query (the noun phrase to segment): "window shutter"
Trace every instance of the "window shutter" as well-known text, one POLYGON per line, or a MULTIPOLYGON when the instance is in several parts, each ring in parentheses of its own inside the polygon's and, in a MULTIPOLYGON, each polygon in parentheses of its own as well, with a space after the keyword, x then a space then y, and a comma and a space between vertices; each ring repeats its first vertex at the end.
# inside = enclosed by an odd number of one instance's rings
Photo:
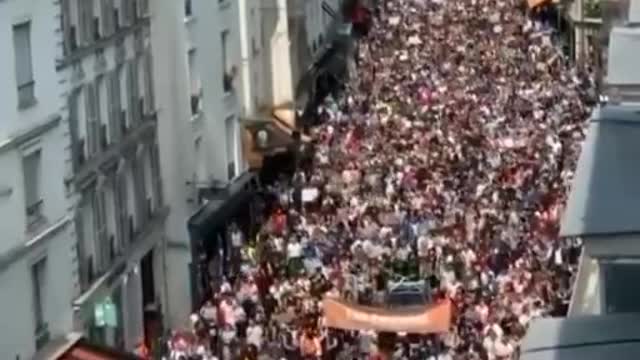
POLYGON ((94 5, 94 0, 80 0, 84 3, 85 15, 84 13, 85 20, 84 35, 87 44, 92 43, 94 39, 93 23, 94 5))
POLYGON ((125 174, 121 174, 118 180, 119 184, 118 188, 119 188, 120 203, 119 210, 121 230, 121 237, 123 244, 127 244, 131 242, 132 239, 129 238, 128 223, 128 196, 129 192, 125 174))
POLYGON ((116 174, 114 182, 115 183, 114 192, 114 205, 116 232, 117 241, 120 249, 124 249, 126 244, 123 229, 124 229, 123 220, 123 211, 122 192, 123 192, 122 185, 121 176, 120 174, 116 174))
POLYGON ((87 84, 84 89, 85 109, 85 127, 86 133, 87 147, 90 155, 94 153, 94 146, 95 140, 93 134, 93 130, 95 121, 94 116, 93 100, 94 96, 93 91, 93 84, 87 84))
POLYGON ((105 82, 106 82, 107 96, 108 101, 107 106, 108 119, 107 119, 112 141, 115 141, 117 137, 117 128, 115 120, 115 116, 114 105, 115 100, 114 97, 115 93, 113 89, 113 74, 111 73, 106 75, 105 82))
POLYGON ((111 118, 113 122, 114 127, 114 133, 119 135, 116 136, 119 140, 121 136, 120 125, 120 113, 121 109, 120 86, 119 72, 120 71, 116 70, 112 72, 111 80, 112 98, 111 105, 113 113, 111 118))
POLYGON ((135 60, 131 60, 127 65, 127 87, 129 90, 129 114, 131 121, 131 125, 137 122, 136 112, 137 106, 137 95, 135 87, 135 77, 137 76, 135 72, 135 60))
POLYGON ((86 14, 86 1, 78 1, 76 2, 78 21, 78 26, 76 31, 78 38, 78 43, 81 45, 85 45, 88 41, 88 35, 87 31, 88 27, 88 20, 86 14))
POLYGON ((100 190, 98 193, 98 203, 99 229, 99 243, 100 247, 101 259, 105 268, 110 265, 108 260, 110 257, 110 246, 107 232, 106 219, 106 199, 104 190, 100 190))
POLYGON ((94 90, 95 98, 94 96, 95 116, 96 121, 99 125, 103 121, 102 116, 102 104, 101 100, 104 89, 104 76, 100 76, 96 81, 94 85, 94 90))
POLYGON ((128 26, 131 25, 132 14, 131 13, 131 4, 134 2, 131 0, 122 0, 120 4, 121 11, 123 18, 123 22, 124 26, 128 26))
POLYGON ((110 35, 112 31, 112 25, 111 27, 113 17, 112 16, 112 11, 111 6, 109 0, 100 0, 101 10, 101 20, 102 32, 104 36, 110 35))
POLYGON ((140 106, 140 99, 141 95, 139 79, 139 68, 138 64, 139 58, 135 58, 131 63, 132 67, 132 75, 133 85, 132 90, 133 94, 133 98, 135 106, 134 107, 134 111, 136 115, 136 120, 141 120, 142 116, 142 109, 140 106))
POLYGON ((63 43, 64 51, 65 55, 71 53, 71 23, 70 14, 71 16, 70 0, 61 0, 61 19, 62 23, 61 23, 64 39, 63 43))
POLYGON ((100 229, 98 209, 98 195, 95 189, 91 189, 89 196, 89 202, 92 226, 89 230, 94 233, 91 234, 93 242, 93 252, 94 256, 95 268, 100 274, 103 267, 100 246, 100 229))
POLYGON ((152 57, 151 52, 146 52, 144 59, 144 64, 145 69, 144 70, 145 82, 144 86, 146 87, 146 95, 147 111, 152 113, 155 107, 154 100, 153 77, 152 70, 153 72, 152 57))

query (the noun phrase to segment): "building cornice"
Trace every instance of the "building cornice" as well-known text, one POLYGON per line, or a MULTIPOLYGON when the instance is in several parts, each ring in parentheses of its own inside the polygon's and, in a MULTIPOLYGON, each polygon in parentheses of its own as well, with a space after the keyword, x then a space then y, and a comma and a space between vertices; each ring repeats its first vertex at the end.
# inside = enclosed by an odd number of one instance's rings
POLYGON ((39 136, 58 125, 62 117, 58 114, 51 114, 48 118, 34 126, 26 130, 24 130, 16 134, 1 142, 0 143, 0 154, 15 148, 28 141, 39 136))
POLYGON ((21 259, 40 243, 50 239, 63 230, 64 230, 71 220, 70 216, 66 216, 28 241, 12 248, 0 255, 0 273, 7 269, 13 263, 21 259))

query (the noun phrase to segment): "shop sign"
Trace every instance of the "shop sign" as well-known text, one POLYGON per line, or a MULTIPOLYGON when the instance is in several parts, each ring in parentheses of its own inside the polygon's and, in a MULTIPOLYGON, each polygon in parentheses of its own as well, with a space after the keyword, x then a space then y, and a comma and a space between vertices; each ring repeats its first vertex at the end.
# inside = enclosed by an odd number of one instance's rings
POLYGON ((116 305, 112 302, 111 297, 107 297, 104 301, 96 303, 94 306, 94 318, 95 326, 100 327, 114 327, 114 328, 118 326, 117 313, 116 305))

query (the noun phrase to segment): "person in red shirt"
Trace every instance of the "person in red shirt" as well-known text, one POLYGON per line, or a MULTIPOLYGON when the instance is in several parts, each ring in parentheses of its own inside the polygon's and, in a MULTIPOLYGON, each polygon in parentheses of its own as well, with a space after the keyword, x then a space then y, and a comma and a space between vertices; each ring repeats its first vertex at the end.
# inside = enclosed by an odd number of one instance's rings
POLYGON ((148 360, 146 359, 151 359, 149 350, 145 343, 144 339, 140 339, 138 342, 134 351, 135 355, 143 359, 148 360))

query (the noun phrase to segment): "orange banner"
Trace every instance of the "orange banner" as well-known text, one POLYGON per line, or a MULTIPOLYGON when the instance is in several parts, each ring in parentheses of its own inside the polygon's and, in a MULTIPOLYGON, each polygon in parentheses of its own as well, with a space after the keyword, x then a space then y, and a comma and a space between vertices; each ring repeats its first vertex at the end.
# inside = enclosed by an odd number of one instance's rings
POLYGON ((551 1, 549 0, 527 0, 528 5, 530 9, 531 9, 544 5, 549 2, 551 1))
POLYGON ((384 332, 427 333, 444 333, 449 331, 452 312, 450 300, 440 303, 425 307, 406 309, 385 309, 348 304, 339 299, 325 298, 322 305, 324 312, 326 326, 336 328, 348 330, 372 330, 384 332))

